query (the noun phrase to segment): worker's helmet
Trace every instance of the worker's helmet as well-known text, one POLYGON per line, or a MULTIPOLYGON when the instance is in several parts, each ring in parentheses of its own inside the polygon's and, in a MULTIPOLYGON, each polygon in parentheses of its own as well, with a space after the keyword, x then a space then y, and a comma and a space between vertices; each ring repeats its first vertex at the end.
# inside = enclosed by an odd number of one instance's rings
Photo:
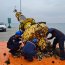
POLYGON ((18 31, 14 34, 20 36, 23 34, 23 31, 18 31))

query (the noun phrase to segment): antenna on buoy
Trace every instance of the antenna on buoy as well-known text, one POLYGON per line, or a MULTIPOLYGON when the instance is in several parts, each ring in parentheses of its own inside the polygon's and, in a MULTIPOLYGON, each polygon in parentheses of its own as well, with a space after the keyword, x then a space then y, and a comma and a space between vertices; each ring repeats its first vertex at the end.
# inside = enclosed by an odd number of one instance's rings
POLYGON ((21 0, 20 1, 20 13, 21 11, 21 0))

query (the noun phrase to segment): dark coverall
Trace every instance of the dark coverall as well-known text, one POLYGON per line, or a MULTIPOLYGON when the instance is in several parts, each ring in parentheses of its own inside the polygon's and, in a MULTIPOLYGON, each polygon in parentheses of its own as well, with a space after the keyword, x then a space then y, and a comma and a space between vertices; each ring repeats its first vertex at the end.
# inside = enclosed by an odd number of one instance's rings
POLYGON ((35 44, 29 41, 27 41, 25 46, 24 46, 22 50, 23 52, 24 58, 30 61, 34 60, 33 59, 33 55, 34 57, 36 53, 36 48, 35 44))
POLYGON ((16 54, 18 49, 19 49, 20 44, 19 41, 22 41, 20 39, 15 37, 15 35, 14 35, 11 37, 10 38, 7 43, 7 48, 11 49, 10 50, 9 52, 13 54, 14 56, 16 54))
POLYGON ((65 58, 64 47, 65 35, 60 31, 54 28, 49 28, 48 31, 47 35, 50 33, 53 35, 49 38, 47 39, 51 39, 55 37, 54 41, 53 42, 53 51, 54 51, 57 43, 59 43, 60 52, 60 56, 61 60, 63 58, 65 58))

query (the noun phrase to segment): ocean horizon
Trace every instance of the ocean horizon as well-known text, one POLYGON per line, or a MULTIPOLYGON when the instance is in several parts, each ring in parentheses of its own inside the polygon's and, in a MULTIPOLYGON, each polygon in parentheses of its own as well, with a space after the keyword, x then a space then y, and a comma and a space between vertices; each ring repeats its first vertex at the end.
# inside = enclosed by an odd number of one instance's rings
POLYGON ((55 28, 61 31, 65 34, 65 23, 47 23, 47 26, 50 28, 55 28))

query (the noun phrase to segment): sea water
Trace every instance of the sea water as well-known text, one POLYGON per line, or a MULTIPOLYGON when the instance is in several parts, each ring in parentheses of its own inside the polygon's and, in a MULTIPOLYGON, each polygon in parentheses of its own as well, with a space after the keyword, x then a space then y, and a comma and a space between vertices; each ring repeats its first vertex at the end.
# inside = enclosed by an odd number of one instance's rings
POLYGON ((65 23, 47 23, 47 26, 50 28, 55 28, 61 31, 65 34, 65 23))
MULTIPOLYGON (((65 32, 65 23, 46 23, 46 25, 50 28, 55 28, 63 32, 64 34, 65 32)), ((18 27, 19 25, 19 23, 11 23, 11 27, 18 27)), ((7 25, 8 27, 8 24, 7 25)))

